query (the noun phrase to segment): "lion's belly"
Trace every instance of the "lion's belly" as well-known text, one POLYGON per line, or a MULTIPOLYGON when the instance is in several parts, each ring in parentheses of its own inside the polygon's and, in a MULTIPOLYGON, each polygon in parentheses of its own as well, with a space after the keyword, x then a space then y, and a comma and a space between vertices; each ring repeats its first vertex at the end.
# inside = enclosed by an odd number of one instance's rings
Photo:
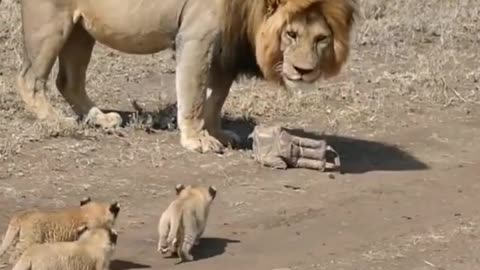
POLYGON ((96 28, 87 28, 86 26, 88 32, 99 42, 111 48, 125 53, 136 54, 148 54, 155 53, 164 49, 171 48, 174 43, 175 33, 163 33, 154 31, 145 33, 141 31, 135 32, 127 32, 111 28, 107 31, 96 28))
POLYGON ((105 45, 112 48, 126 53, 139 54, 148 54, 157 52, 172 47, 178 29, 178 18, 181 8, 182 1, 174 0, 126 0, 122 1, 114 0, 92 0, 84 2, 80 1, 80 6, 77 12, 80 18, 83 26, 96 40, 105 45), (121 2, 124 6, 119 6, 121 2))

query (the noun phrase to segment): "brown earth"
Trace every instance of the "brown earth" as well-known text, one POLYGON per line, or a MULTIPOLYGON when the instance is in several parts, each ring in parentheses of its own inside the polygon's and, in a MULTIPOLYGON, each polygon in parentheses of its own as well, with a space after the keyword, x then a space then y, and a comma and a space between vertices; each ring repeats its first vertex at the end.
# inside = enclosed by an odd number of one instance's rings
MULTIPOLYGON (((0 5, 0 203, 0 231, 4 231, 10 216, 16 211, 30 207, 57 207, 75 204, 85 195, 104 200, 120 200, 122 207, 119 223, 120 239, 112 269, 270 269, 283 268, 305 270, 310 269, 363 270, 376 269, 447 270, 480 269, 480 167, 480 92, 480 66, 478 61, 480 36, 480 6, 477 1, 360 0, 364 18, 359 20, 350 61, 339 77, 319 84, 319 90, 291 98, 261 82, 249 80, 237 83, 225 111, 231 119, 250 119, 230 121, 226 124, 246 135, 252 126, 251 121, 266 123, 275 122, 328 134, 328 139, 342 156, 345 174, 330 174, 300 169, 283 171, 263 168, 251 159, 249 150, 228 150, 224 156, 189 153, 179 146, 177 130, 146 132, 147 128, 136 120, 122 130, 125 136, 110 135, 85 126, 74 130, 48 127, 36 122, 26 113, 14 88, 13 79, 20 62, 20 44, 19 5, 14 1, 4 0, 0 5), (194 262, 176 265, 177 260, 166 258, 155 252, 157 238, 156 227, 160 213, 174 196, 173 187, 178 182, 215 185, 219 190, 202 244, 195 252, 197 258, 194 262)), ((171 51, 145 56, 125 55, 97 45, 88 76, 89 94, 104 108, 132 111, 129 99, 134 99, 156 115, 173 91, 171 51)), ((52 102, 61 110, 73 114, 50 82, 52 102)))

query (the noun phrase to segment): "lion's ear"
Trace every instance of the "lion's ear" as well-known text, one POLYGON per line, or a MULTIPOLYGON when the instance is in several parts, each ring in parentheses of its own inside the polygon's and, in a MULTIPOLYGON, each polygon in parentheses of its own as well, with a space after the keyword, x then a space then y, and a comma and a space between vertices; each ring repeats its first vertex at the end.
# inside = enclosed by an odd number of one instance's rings
POLYGON ((280 6, 286 3, 287 0, 268 0, 266 1, 267 7, 267 11, 268 15, 270 15, 274 13, 277 9, 280 6))
POLYGON ((91 200, 90 196, 89 196, 82 198, 80 201, 80 206, 82 206, 90 202, 91 202, 91 200))
POLYGON ((208 190, 210 197, 211 195, 212 200, 215 199, 217 193, 217 189, 213 186, 209 186, 208 190))
POLYGON ((185 186, 182 184, 177 184, 175 187, 176 195, 178 195, 182 192, 181 191, 185 189, 185 186))
POLYGON ((109 211, 115 216, 113 217, 117 217, 120 210, 120 204, 117 202, 112 203, 109 207, 109 211))
POLYGON ((77 239, 81 237, 81 235, 82 235, 89 229, 87 225, 82 225, 76 228, 76 237, 77 239))

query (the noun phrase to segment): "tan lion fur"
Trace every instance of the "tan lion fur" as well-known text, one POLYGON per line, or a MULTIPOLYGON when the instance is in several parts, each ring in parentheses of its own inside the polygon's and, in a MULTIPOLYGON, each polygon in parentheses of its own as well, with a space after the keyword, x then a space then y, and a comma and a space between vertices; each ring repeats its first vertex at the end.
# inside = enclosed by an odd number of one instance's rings
POLYGON ((11 218, 0 248, 0 257, 4 254, 10 246, 16 244, 8 262, 12 263, 20 256, 25 249, 35 244, 62 241, 72 241, 76 239, 77 235, 76 229, 81 226, 87 226, 91 228, 102 227, 113 227, 119 212, 120 208, 117 202, 110 204, 101 202, 93 201, 88 197, 80 202, 80 206, 49 210, 31 209, 22 211, 16 214, 11 218))
POLYGON ((116 231, 110 228, 101 227, 97 228, 89 228, 86 226, 82 226, 77 229, 78 239, 74 241, 37 244, 30 247, 23 253, 13 268, 13 270, 105 270, 109 270, 110 261, 116 246, 118 235, 116 231))

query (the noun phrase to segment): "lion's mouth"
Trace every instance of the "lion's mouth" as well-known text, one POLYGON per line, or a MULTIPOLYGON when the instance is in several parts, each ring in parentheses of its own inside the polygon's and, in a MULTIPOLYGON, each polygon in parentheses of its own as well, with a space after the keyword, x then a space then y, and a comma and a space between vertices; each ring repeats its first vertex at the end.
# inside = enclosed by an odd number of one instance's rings
POLYGON ((289 81, 296 82, 303 81, 303 79, 301 75, 291 76, 285 73, 283 73, 283 77, 287 80, 289 81))
POLYGON ((285 79, 291 82, 296 82, 311 83, 315 82, 316 78, 320 77, 319 76, 307 75, 291 75, 284 73, 283 74, 284 79, 285 79))
POLYGON ((317 79, 321 77, 321 71, 317 68, 314 69, 310 72, 306 72, 302 74, 303 73, 296 72, 289 67, 287 67, 283 66, 281 70, 277 69, 284 79, 294 83, 314 83, 317 79))

